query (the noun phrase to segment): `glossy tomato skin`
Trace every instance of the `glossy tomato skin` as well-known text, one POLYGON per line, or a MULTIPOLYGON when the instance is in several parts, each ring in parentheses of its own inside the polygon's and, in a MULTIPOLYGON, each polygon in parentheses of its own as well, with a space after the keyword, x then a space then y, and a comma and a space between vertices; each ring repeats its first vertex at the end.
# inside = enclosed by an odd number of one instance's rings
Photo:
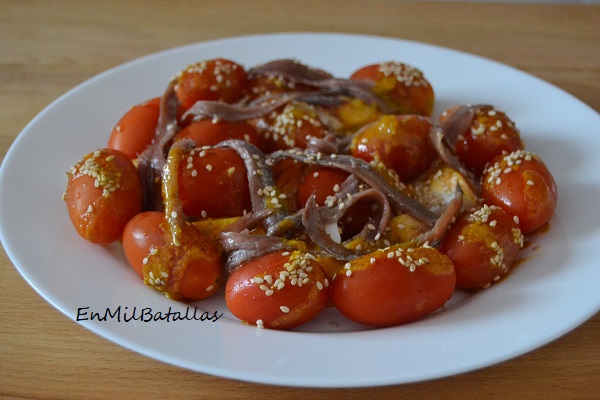
POLYGON ((361 324, 377 327, 395 326, 416 320, 440 308, 451 297, 455 287, 456 277, 452 261, 446 256, 432 247, 408 248, 397 245, 384 250, 379 250, 350 262, 336 276, 332 283, 332 298, 334 306, 347 318, 361 324))
POLYGON ((339 191, 342 184, 348 178, 349 173, 338 169, 313 166, 309 166, 304 172, 302 181, 299 186, 298 193, 298 202, 299 208, 303 208, 311 195, 315 195, 316 204, 321 206, 325 204, 330 196, 334 196, 339 191))
POLYGON ((125 113, 112 130, 107 147, 124 152, 129 158, 134 159, 145 150, 148 145, 150 145, 155 135, 160 113, 160 98, 154 98, 144 103, 135 106, 125 113))
POLYGON ((183 232, 182 244, 175 249, 172 244, 164 260, 178 258, 178 265, 170 268, 173 278, 179 279, 179 283, 172 286, 175 297, 194 300, 199 300, 210 297, 219 290, 223 282, 223 274, 224 262, 221 249, 216 239, 208 236, 191 226, 186 225, 181 227, 183 232))
MULTIPOLYGON (((503 112, 490 105, 472 106, 474 112, 471 123, 465 131, 459 134, 455 146, 457 156, 464 166, 477 176, 481 176, 486 164, 498 156, 525 148, 519 132, 512 120, 503 112)), ((457 107, 444 112, 440 119, 441 124, 460 109, 457 107)))
POLYGON ((238 101, 244 94, 247 83, 247 75, 243 66, 227 59, 217 58, 196 63, 189 66, 180 73, 176 80, 175 91, 183 110, 187 110, 199 100, 207 100, 222 101, 228 103, 232 103, 238 101))
POLYGON ((79 235, 89 242, 101 245, 105 245, 120 239, 124 228, 128 221, 135 215, 141 212, 143 199, 142 186, 137 170, 128 156, 117 150, 105 148, 86 155, 67 172, 68 182, 64 197, 71 221, 79 235))
POLYGON ((450 228, 446 234, 440 245, 440 251, 449 256, 455 267, 457 278, 456 286, 461 289, 472 290, 484 289, 499 281, 509 273, 523 244, 523 236, 518 225, 511 216, 499 207, 485 205, 474 210, 462 214, 450 228))
POLYGON ((261 137, 262 145, 261 149, 267 153, 279 150, 294 148, 298 148, 302 149, 306 148, 311 137, 318 138, 322 138, 328 133, 329 129, 327 125, 321 120, 315 107, 305 103, 297 102, 290 102, 282 108, 252 122, 257 129, 261 137))
POLYGON ((523 233, 527 234, 532 232, 549 222, 555 211, 558 198, 556 183, 552 175, 539 156, 528 151, 520 150, 496 158, 484 172, 482 179, 482 191, 481 195, 486 204, 499 206, 517 219, 523 233))
POLYGON ((244 121, 222 121, 224 120, 215 121, 205 119, 190 124, 183 129, 175 136, 174 140, 177 141, 184 139, 188 139, 193 141, 197 147, 208 146, 213 146, 225 140, 233 139, 244 140, 258 147, 261 145, 259 136, 254 127, 244 121))
POLYGON ((130 265, 141 278, 143 278, 143 266, 148 262, 148 258, 151 254, 152 250, 164 247, 167 241, 166 225, 166 221, 164 213, 156 211, 147 211, 136 215, 125 226, 122 237, 122 242, 126 258, 130 265))
POLYGON ((371 80, 375 82, 374 91, 384 99, 391 110, 396 114, 413 114, 425 116, 430 116, 433 110, 435 96, 432 86, 424 76, 423 72, 408 64, 393 61, 369 65, 358 70, 351 75, 350 79, 357 80, 371 80))
POLYGON ((228 308, 236 317, 247 323, 261 327, 275 329, 291 329, 309 321, 328 305, 330 289, 327 275, 321 265, 308 255, 296 251, 291 253, 287 252, 276 252, 268 254, 241 266, 230 275, 227 282, 225 297, 228 308))
POLYGON ((180 244, 175 246, 172 242, 172 234, 165 213, 154 211, 149 211, 138 214, 129 221, 124 230, 122 239, 125 255, 130 265, 145 283, 170 297, 178 299, 200 300, 209 297, 218 290, 222 282, 222 274, 223 262, 220 249, 215 240, 188 225, 181 227, 180 244))
POLYGON ((436 153, 429 139, 429 132, 432 127, 432 123, 428 118, 414 115, 385 115, 367 126, 357 133, 352 140, 351 151, 353 156, 369 162, 377 160, 396 172, 401 181, 406 182, 413 180, 423 173, 436 157, 436 153))
POLYGON ((227 148, 208 148, 206 149, 192 149, 185 152, 178 173, 179 196, 183 207, 183 211, 187 216, 197 218, 223 218, 239 216, 243 215, 244 211, 251 211, 251 206, 246 169, 243 161, 235 151, 227 148))

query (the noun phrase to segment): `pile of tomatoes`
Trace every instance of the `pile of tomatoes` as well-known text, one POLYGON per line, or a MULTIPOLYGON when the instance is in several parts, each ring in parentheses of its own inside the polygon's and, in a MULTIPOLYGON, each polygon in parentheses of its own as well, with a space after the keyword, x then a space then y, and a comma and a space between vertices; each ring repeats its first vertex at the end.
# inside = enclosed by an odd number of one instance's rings
POLYGON ((97 246, 121 241, 127 260, 145 284, 176 300, 202 300, 225 288, 226 305, 244 323, 272 329, 290 329, 307 322, 325 308, 333 307, 350 320, 376 328, 411 322, 442 307, 455 290, 480 291, 504 279, 513 268, 526 237, 551 221, 557 203, 556 182, 538 155, 526 150, 518 129, 506 114, 490 105, 456 105, 433 121, 434 90, 420 70, 404 63, 393 61, 364 66, 345 80, 288 59, 249 69, 228 59, 213 59, 189 65, 171 81, 165 94, 131 107, 114 127, 106 147, 87 154, 68 171, 68 184, 64 195, 70 218, 79 235, 97 246))

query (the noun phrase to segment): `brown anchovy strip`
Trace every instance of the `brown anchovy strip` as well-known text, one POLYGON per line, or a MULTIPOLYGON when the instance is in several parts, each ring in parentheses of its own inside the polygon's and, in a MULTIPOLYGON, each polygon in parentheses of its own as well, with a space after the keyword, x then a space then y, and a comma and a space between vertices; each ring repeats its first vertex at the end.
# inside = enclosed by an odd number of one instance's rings
POLYGON ((319 152, 325 154, 335 154, 346 153, 349 149, 351 142, 351 136, 347 135, 338 135, 329 131, 322 139, 313 136, 307 137, 307 150, 315 152, 319 152))
POLYGON ((290 158, 309 164, 340 169, 354 175, 371 187, 380 191, 387 197, 393 207, 402 212, 407 213, 430 226, 434 225, 438 217, 420 202, 405 195, 392 185, 377 171, 366 161, 347 155, 332 155, 308 154, 298 151, 277 151, 271 154, 271 159, 276 160, 290 158))
MULTIPOLYGON (((252 211, 256 213, 268 208, 267 200, 267 196, 261 195, 263 189, 268 186, 275 187, 275 179, 272 172, 265 155, 258 147, 244 140, 227 140, 218 144, 216 147, 225 147, 230 148, 237 152, 242 159, 246 168, 252 207, 252 211)), ((271 228, 283 219, 287 214, 283 207, 267 216, 263 221, 263 225, 268 235, 271 228)))
POLYGON ((321 214, 318 212, 319 208, 316 204, 314 194, 309 197, 302 213, 302 221, 307 233, 312 241, 324 250, 332 255, 336 258, 342 260, 350 260, 360 256, 360 254, 347 248, 342 245, 335 242, 324 229, 325 222, 321 218, 321 214))
POLYGON ((209 119, 213 119, 229 121, 243 121, 256 118, 263 116, 288 103, 298 98, 302 94, 299 92, 292 92, 290 93, 284 93, 279 95, 261 99, 260 103, 247 105, 241 104, 232 104, 216 101, 198 101, 183 114, 184 119, 192 115, 194 120, 209 119))
POLYGON ((457 171, 462 175, 463 175, 475 193, 480 193, 481 188, 479 180, 474 175, 471 171, 467 170, 465 166, 459 161, 454 152, 449 146, 444 139, 445 137, 445 133, 443 129, 438 126, 433 126, 429 133, 430 137, 430 141, 440 157, 446 164, 457 171))
POLYGON ((326 89, 332 93, 350 96, 364 101, 370 104, 377 104, 383 112, 387 112, 387 104, 378 96, 372 90, 374 83, 370 81, 360 80, 362 81, 337 78, 326 72, 312 68, 296 61, 288 59, 281 59, 272 61, 265 64, 254 67, 248 71, 248 77, 262 76, 279 77, 294 83, 322 89, 326 89))
POLYGON ((462 191, 457 183, 455 187, 455 195, 438 219, 433 227, 428 231, 424 233, 417 238, 417 244, 422 245, 428 243, 433 246, 437 245, 444 235, 447 230, 454 221, 456 217, 461 211, 463 202, 462 191))
POLYGON ((224 251, 228 254, 225 268, 227 272, 231 273, 240 265, 248 262, 265 254, 279 250, 291 250, 291 246, 287 245, 282 239, 274 236, 256 235, 251 234, 250 231, 255 228, 268 216, 274 211, 265 209, 254 213, 249 213, 239 219, 224 229, 219 235, 219 239, 224 251))
POLYGON ((439 123, 440 128, 445 132, 445 140, 453 149, 462 134, 463 135, 469 129, 472 123, 476 110, 479 106, 464 105, 454 111, 443 121, 439 123))
POLYGON ((144 208, 147 210, 162 210, 164 206, 161 194, 161 176, 166 160, 167 145, 179 131, 179 127, 177 121, 177 111, 180 104, 174 89, 175 85, 175 80, 171 80, 160 101, 159 118, 158 123, 153 141, 138 157, 138 170, 143 183, 144 191, 144 208))

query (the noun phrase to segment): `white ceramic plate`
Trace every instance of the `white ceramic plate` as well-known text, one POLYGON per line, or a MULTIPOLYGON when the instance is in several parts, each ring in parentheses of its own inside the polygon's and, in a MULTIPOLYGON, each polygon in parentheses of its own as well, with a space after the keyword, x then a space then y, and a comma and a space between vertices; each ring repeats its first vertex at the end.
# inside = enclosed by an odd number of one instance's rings
POLYGON ((402 40, 337 34, 283 34, 226 39, 173 49, 130 62, 99 75, 68 92, 40 113, 21 133, 6 156, 0 172, 0 238, 11 260, 26 280, 48 301, 73 320, 121 306, 121 322, 116 317, 103 321, 80 321, 81 325, 118 344, 150 357, 185 368, 229 378, 272 384, 315 387, 354 387, 405 383, 447 376, 485 367, 522 354, 550 342, 585 321, 600 309, 600 269, 596 260, 600 236, 597 200, 600 196, 600 134, 600 115, 568 94, 536 78, 502 64, 452 50, 402 40), (399 59, 422 69, 438 95, 435 117, 451 105, 466 103, 491 103, 506 111, 520 129, 529 149, 539 153, 553 173, 559 186, 559 205, 549 233, 535 238, 535 246, 530 246, 530 260, 522 265, 503 283, 474 296, 455 295, 444 310, 416 323, 388 329, 370 330, 346 322, 332 309, 296 333, 255 329, 241 324, 228 313, 221 296, 191 305, 209 313, 225 313, 218 321, 124 322, 125 316, 140 315, 142 309, 151 308, 153 313, 173 311, 186 312, 188 305, 171 301, 143 285, 126 263, 118 245, 105 248, 90 245, 75 235, 61 197, 66 186, 66 170, 84 154, 104 146, 116 121, 131 106, 162 93, 169 79, 191 62, 224 56, 250 67, 277 58, 292 57, 344 77, 364 64, 399 59))

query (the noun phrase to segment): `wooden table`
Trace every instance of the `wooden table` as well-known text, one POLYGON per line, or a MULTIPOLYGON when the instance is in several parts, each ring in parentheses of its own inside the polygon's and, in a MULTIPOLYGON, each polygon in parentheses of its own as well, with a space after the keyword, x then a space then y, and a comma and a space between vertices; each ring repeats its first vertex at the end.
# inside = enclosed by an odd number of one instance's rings
MULTIPOLYGON (((280 0, 199 2, 189 1, 104 1, 90 2, 1 0, 0 9, 0 161, 23 127, 51 101, 75 85, 106 69, 149 53, 188 43, 247 34, 290 31, 325 31, 372 34, 414 40, 470 52, 514 66, 555 84, 600 112, 600 6, 431 3, 407 3, 391 0, 308 0, 289 2, 280 0)), ((156 395, 192 398, 300 398, 338 397, 350 399, 374 395, 378 398, 453 399, 507 398, 524 399, 597 399, 600 395, 600 314, 565 336, 542 348, 504 363, 474 372, 429 382, 382 388, 341 390, 297 389, 246 383, 195 373, 155 361, 114 344, 86 330, 57 311, 32 290, 1 250, 0 259, 2 306, 0 310, 0 398, 146 398, 156 395)))

